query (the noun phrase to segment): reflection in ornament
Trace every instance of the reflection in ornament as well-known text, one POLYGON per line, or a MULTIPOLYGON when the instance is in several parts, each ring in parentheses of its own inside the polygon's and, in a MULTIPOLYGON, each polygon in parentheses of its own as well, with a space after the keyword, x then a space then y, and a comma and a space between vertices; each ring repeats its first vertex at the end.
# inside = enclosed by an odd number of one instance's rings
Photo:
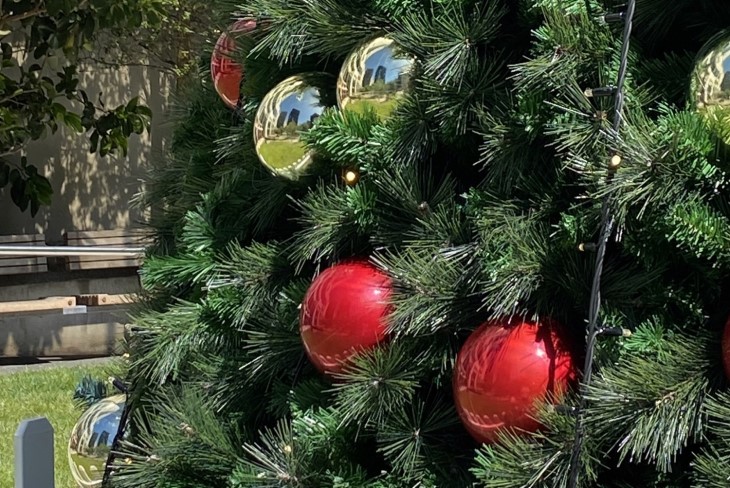
POLYGON ((711 126, 719 129, 721 138, 730 144, 730 37, 719 43, 699 62, 694 71, 692 81, 692 95, 697 108, 708 120, 711 126))
POLYGON ((231 108, 237 108, 240 92, 240 86, 243 76, 243 68, 234 58, 236 50, 236 44, 234 39, 236 35, 253 31, 257 25, 255 20, 244 18, 234 23, 227 31, 221 34, 215 46, 211 60, 211 74, 216 91, 227 106, 231 108))
POLYGON ((310 360, 317 369, 325 373, 339 373, 346 367, 351 357, 363 351, 367 351, 386 341, 388 336, 387 317, 391 310, 389 301, 392 289, 392 281, 387 275, 365 260, 353 260, 339 263, 327 269, 314 279, 303 300, 300 312, 300 333, 305 350, 310 360))
POLYGON ((341 109, 346 109, 361 113, 365 111, 367 107, 371 107, 381 119, 387 118, 394 110, 399 99, 409 87, 414 60, 397 53, 396 47, 391 39, 380 37, 365 43, 354 50, 348 57, 342 67, 337 84, 337 93, 338 103, 341 109))
POLYGON ((313 76, 297 75, 288 78, 281 82, 266 95, 259 106, 254 123, 254 140, 257 153, 263 164, 276 174, 295 179, 312 162, 312 153, 300 138, 301 133, 310 129, 326 108, 313 76))
POLYGON ((114 440, 119 430, 121 418, 125 404, 125 395, 116 395, 97 402, 84 412, 73 429, 69 443, 68 450, 69 463, 73 478, 80 488, 97 488, 101 487, 107 460, 114 440))
POLYGON ((535 418, 537 402, 558 400, 568 389, 575 377, 576 370, 564 329, 546 319, 540 323, 514 318, 510 319, 504 318, 485 323, 471 334, 458 353, 453 378, 454 399, 458 414, 467 430, 479 443, 495 443, 502 432, 509 431, 515 434, 538 431, 540 425, 535 418))

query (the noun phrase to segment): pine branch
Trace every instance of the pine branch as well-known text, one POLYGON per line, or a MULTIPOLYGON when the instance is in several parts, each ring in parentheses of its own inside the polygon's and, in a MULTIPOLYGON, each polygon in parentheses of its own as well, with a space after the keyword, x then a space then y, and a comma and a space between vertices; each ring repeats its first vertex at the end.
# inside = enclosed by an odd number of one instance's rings
POLYGON ((376 215, 378 224, 373 237, 373 241, 384 246, 406 243, 416 246, 450 247, 468 242, 469 234, 463 214, 454 202, 455 180, 449 175, 438 175, 431 164, 414 164, 381 171, 373 176, 377 190, 376 215))
POLYGON ((371 231, 374 221, 373 214, 375 203, 375 195, 367 185, 361 184, 352 188, 336 185, 328 185, 321 183, 300 201, 294 203, 303 214, 296 221, 304 228, 295 234, 291 244, 290 254, 293 261, 300 265, 309 260, 319 261, 324 260, 332 260, 342 255, 349 256, 357 253, 358 249, 363 246, 363 240, 371 231))
POLYGON ((726 265, 730 256, 730 223, 726 216, 720 214, 705 203, 698 199, 695 199, 679 203, 670 208, 665 223, 669 239, 674 242, 684 251, 692 255, 712 262, 714 266, 726 265))
POLYGON ((244 342, 248 360, 241 368, 245 373, 245 377, 252 383, 265 383, 276 377, 282 377, 296 371, 304 360, 298 329, 299 323, 298 319, 299 313, 298 307, 309 283, 302 281, 292 283, 277 296, 269 296, 264 306, 258 309, 247 328, 244 342))
MULTIPOLYGON (((567 486, 570 470, 570 458, 572 453, 574 421, 573 417, 555 412, 548 406, 544 406, 540 409, 538 417, 547 424, 546 432, 530 433, 505 433, 501 435, 499 442, 491 445, 484 445, 477 451, 476 464, 472 471, 482 485, 492 488, 561 488, 567 486)), ((590 441, 584 447, 582 469, 578 487, 590 487, 596 481, 599 464, 590 441)))
POLYGON ((189 364, 193 357, 221 344, 226 338, 209 329, 199 321, 201 306, 197 304, 181 302, 164 312, 149 311, 134 318, 137 339, 146 343, 147 347, 141 349, 142 354, 135 357, 130 367, 140 376, 152 384, 161 384, 187 376, 189 364))
POLYGON ((291 421, 280 420, 274 428, 264 430, 261 434, 258 442, 244 444, 243 448, 247 457, 236 469, 231 478, 233 487, 263 487, 267 486, 286 487, 348 486, 347 481, 355 482, 354 486, 366 486, 365 474, 357 464, 346 462, 353 445, 351 438, 353 431, 339 427, 336 414, 332 410, 318 409, 295 411, 291 421), (332 466, 332 462, 335 457, 340 461, 337 466, 332 466), (337 485, 334 480, 341 480, 337 485))
POLYGON ((342 413, 341 421, 343 425, 354 424, 366 426, 377 426, 387 419, 397 410, 412 399, 418 385, 418 359, 412 357, 413 351, 409 348, 396 343, 388 346, 381 346, 371 352, 358 355, 343 373, 335 375, 336 382, 333 388, 335 395, 335 404, 342 413))
POLYGON ((474 261, 474 250, 469 246, 448 248, 409 247, 402 251, 378 255, 376 262, 394 278, 394 289, 391 300, 394 305, 394 310, 390 317, 391 328, 396 335, 419 337, 429 335, 442 330, 455 331, 467 324, 474 324, 480 315, 478 304, 478 288, 480 273, 474 261))
POLYGON ((331 109, 325 111, 317 121, 314 127, 302 135, 302 140, 323 156, 333 160, 341 167, 345 167, 357 162, 360 167, 367 167, 376 163, 377 159, 382 158, 382 147, 374 137, 374 126, 380 122, 374 110, 368 110, 363 115, 352 110, 339 110, 331 109))
POLYGON ((180 391, 172 391, 162 394, 159 403, 151 406, 145 421, 136 420, 135 425, 143 429, 138 434, 139 443, 122 440, 122 451, 115 459, 115 466, 118 471, 114 476, 114 485, 124 488, 155 488, 161 486, 184 486, 195 488, 214 486, 228 486, 228 478, 236 463, 241 457, 238 447, 241 440, 235 429, 228 429, 215 415, 203 392, 194 388, 186 388, 180 391))
POLYGON ((496 99, 503 81, 502 75, 503 67, 498 57, 485 59, 482 63, 471 64, 466 67, 462 82, 457 85, 443 85, 435 78, 424 78, 422 92, 423 101, 427 106, 427 113, 437 122, 441 137, 448 141, 452 141, 456 138, 464 135, 472 129, 477 119, 476 113, 482 107, 493 104, 492 100, 496 99))
POLYGON ((241 6, 242 10, 266 14, 268 23, 265 35, 253 52, 257 54, 267 51, 284 65, 301 60, 302 56, 312 54, 325 58, 332 56, 344 56, 358 44, 387 24, 387 19, 375 16, 373 12, 367 8, 367 2, 360 0, 353 2, 345 2, 338 0, 321 0, 314 2, 303 0, 248 0, 241 6), (290 21, 297 18, 297 22, 290 21))
POLYGON ((470 70, 484 62, 480 57, 480 49, 494 40, 500 31, 502 19, 506 12, 498 2, 490 2, 485 6, 478 4, 469 7, 452 3, 441 8, 432 4, 431 9, 415 9, 395 24, 394 38, 399 46, 423 60, 423 72, 426 78, 432 79, 437 85, 460 88, 470 70))
POLYGON ((668 472, 677 457, 689 443, 700 440, 706 428, 706 415, 702 407, 709 391, 714 366, 708 359, 707 349, 715 344, 702 333, 693 337, 676 335, 665 342, 666 353, 654 357, 639 353, 627 353, 614 368, 603 369, 590 387, 587 398, 591 405, 586 416, 589 432, 605 445, 616 449, 622 461, 640 462, 645 461, 655 463, 659 472, 668 472))
POLYGON ((730 395, 724 391, 709 398, 706 404, 706 411, 709 418, 708 424, 712 442, 694 459, 694 487, 720 488, 727 485, 727 481, 730 477, 730 424, 728 420, 730 416, 730 395))
POLYGON ((436 151, 438 138, 437 123, 434 116, 427 103, 426 97, 413 91, 402 98, 392 116, 392 124, 389 124, 390 132, 386 147, 388 159, 404 164, 422 162, 430 158, 436 151))
POLYGON ((463 440, 455 436, 453 430, 458 424, 458 419, 452 405, 442 401, 425 402, 417 398, 411 405, 406 405, 387 419, 377 436, 379 446, 378 450, 383 454, 395 471, 401 475, 404 482, 416 483, 425 477, 429 476, 429 472, 436 472, 443 476, 444 483, 462 483, 465 487, 469 480, 463 478, 457 481, 457 459, 453 447, 463 440))

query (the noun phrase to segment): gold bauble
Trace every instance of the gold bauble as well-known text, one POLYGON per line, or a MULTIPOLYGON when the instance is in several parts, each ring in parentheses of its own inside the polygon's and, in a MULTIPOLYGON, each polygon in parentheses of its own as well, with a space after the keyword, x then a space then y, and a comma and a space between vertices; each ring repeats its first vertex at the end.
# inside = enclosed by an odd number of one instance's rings
POLYGON ((68 447, 68 457, 72 475, 79 488, 97 488, 101 487, 107 461, 114 439, 119 431, 121 419, 125 404, 125 395, 116 395, 100 400, 85 411, 73 429, 68 447))
POLYGON ((347 58, 342 66, 337 85, 337 97, 339 107, 344 110, 352 110, 359 113, 364 112, 369 106, 383 120, 390 116, 396 106, 399 99, 410 87, 414 59, 404 55, 398 51, 393 41, 386 37, 380 37, 364 43, 355 49, 347 58))
POLYGON ((691 87, 693 100, 697 109, 706 119, 711 128, 715 131, 721 139, 730 144, 730 36, 713 46, 696 66, 693 74, 691 87))
POLYGON ((312 161, 312 153, 305 145, 300 136, 302 132, 309 130, 328 105, 319 82, 320 76, 313 74, 289 77, 274 87, 263 99, 258 109, 254 123, 254 141, 259 159, 272 173, 295 180, 312 161))

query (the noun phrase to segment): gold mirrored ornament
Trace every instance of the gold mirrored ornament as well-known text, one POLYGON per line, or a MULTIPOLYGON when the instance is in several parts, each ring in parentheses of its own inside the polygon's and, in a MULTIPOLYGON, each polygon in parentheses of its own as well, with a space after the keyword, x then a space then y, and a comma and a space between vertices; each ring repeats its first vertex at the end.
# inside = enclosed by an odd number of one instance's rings
POLYGON ((692 79, 692 95, 696 108, 704 115, 712 129, 718 131, 718 136, 730 145, 730 38, 726 38, 711 48, 695 68, 692 79))
POLYGON ((341 109, 352 110, 361 114, 368 107, 372 108, 382 120, 390 116, 403 94, 410 88, 414 59, 398 51, 397 47, 392 40, 386 37, 380 37, 364 43, 354 50, 346 59, 339 76, 337 87, 337 94, 338 104, 341 109))
POLYGON ((68 447, 68 458, 72 475, 79 488, 100 488, 102 483, 107 460, 114 440, 119 430, 121 419, 125 404, 125 395, 117 395, 100 400, 83 413, 72 432, 68 447))
POLYGON ((263 99, 258 109, 254 123, 254 140, 257 154, 262 163, 275 174, 295 180, 312 161, 312 153, 300 138, 301 134, 310 129, 329 104, 325 100, 320 75, 298 75, 287 78, 270 91, 263 99))

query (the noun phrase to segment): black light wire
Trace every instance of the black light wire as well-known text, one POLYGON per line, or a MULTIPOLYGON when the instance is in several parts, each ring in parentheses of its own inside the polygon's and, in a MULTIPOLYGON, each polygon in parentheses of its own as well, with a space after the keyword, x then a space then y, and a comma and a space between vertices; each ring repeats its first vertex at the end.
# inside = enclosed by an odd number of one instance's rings
POLYGON ((113 463, 117 455, 117 451, 119 444, 125 433, 128 418, 130 410, 129 394, 127 385, 117 378, 113 378, 112 382, 115 388, 124 394, 125 394, 125 400, 121 415, 117 432, 114 437, 111 446, 105 465, 104 473, 101 485, 103 487, 109 486, 113 463))
MULTIPOLYGON (((603 199, 601 218, 600 239, 598 244, 589 310, 589 321, 586 348, 586 353, 583 370, 583 380, 581 384, 579 404, 576 414, 575 435, 571 459, 571 467, 568 488, 577 488, 581 465, 581 454, 585 437, 583 412, 586 404, 585 395, 587 388, 591 385, 595 348, 598 336, 603 333, 604 329, 598 326, 598 319, 601 303, 601 281, 607 244, 614 226, 614 220, 611 214, 611 195, 610 191, 603 199)), ((627 74, 630 43, 636 0, 629 0, 624 20, 623 41, 618 78, 615 93, 615 105, 613 125, 614 133, 618 133, 623 121, 624 91, 623 91, 627 74)), ((611 182, 615 173, 615 168, 610 168, 606 179, 607 183, 611 182)))

